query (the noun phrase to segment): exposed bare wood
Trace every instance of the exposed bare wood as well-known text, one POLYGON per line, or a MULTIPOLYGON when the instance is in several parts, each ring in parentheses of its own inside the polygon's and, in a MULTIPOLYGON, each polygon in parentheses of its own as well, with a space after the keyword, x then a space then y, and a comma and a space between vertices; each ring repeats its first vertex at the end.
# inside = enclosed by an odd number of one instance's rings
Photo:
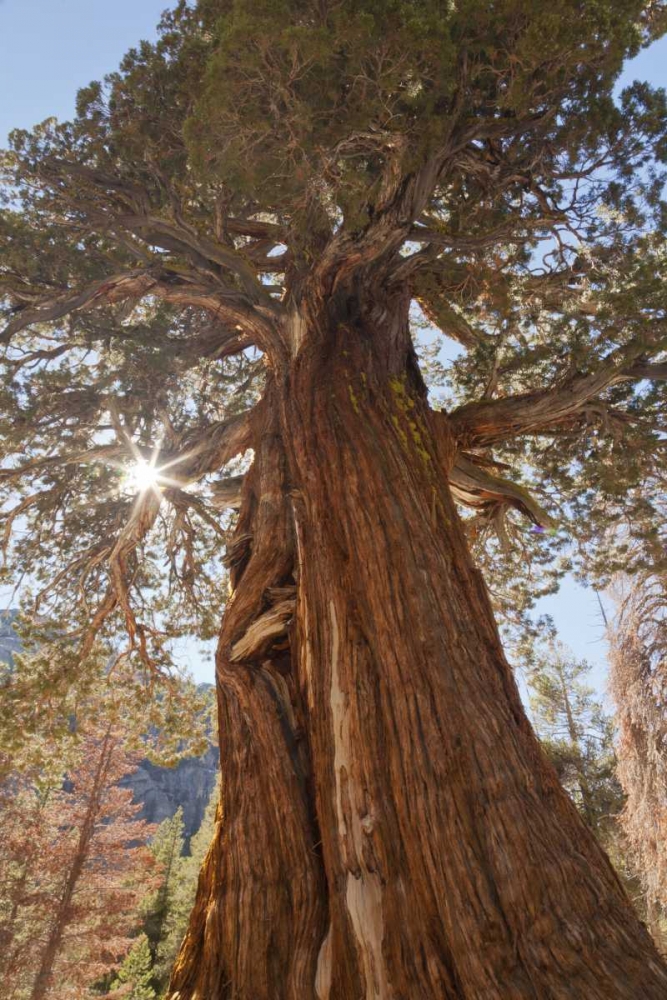
POLYGON ((449 485, 455 499, 466 506, 473 508, 483 508, 498 505, 517 509, 537 525, 552 525, 552 519, 544 509, 537 503, 528 490, 508 480, 492 475, 474 463, 469 457, 459 454, 449 474, 449 485))
POLYGON ((633 381, 636 380, 663 381, 667 380, 667 362, 636 362, 628 368, 623 377, 633 381))
POLYGON ((275 639, 286 634, 295 611, 296 602, 293 598, 277 603, 253 622, 242 637, 232 647, 230 655, 230 662, 252 661, 260 656, 275 639))
POLYGON ((226 478, 218 480, 212 484, 211 488, 213 495, 213 504, 217 507, 223 508, 227 507, 236 508, 240 506, 241 501, 244 476, 240 475, 226 478))

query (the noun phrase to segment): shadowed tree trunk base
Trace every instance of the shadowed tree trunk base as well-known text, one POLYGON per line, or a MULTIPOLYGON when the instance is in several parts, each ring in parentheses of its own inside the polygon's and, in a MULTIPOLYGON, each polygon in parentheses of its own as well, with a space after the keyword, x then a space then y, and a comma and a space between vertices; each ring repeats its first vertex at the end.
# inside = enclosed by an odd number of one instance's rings
POLYGON ((406 300, 363 312, 338 302, 300 318, 310 334, 288 365, 275 370, 254 427, 255 456, 230 557, 234 590, 223 624, 217 660, 223 798, 217 832, 203 868, 191 924, 172 977, 170 1000, 585 1000, 660 1000, 667 995, 667 973, 608 861, 560 785, 533 735, 501 647, 484 583, 472 564, 447 482, 457 449, 444 419, 435 423, 411 352, 406 300))

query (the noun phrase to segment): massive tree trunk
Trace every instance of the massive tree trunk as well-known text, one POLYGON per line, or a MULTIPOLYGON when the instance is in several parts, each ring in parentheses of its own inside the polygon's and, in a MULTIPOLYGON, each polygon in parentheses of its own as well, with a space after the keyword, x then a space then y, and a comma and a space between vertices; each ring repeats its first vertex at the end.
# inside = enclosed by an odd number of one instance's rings
POLYGON ((526 719, 510 669, 503 655, 484 583, 472 563, 447 483, 457 446, 444 420, 434 421, 410 346, 406 299, 370 305, 355 295, 303 302, 290 327, 289 353, 274 360, 270 383, 254 424, 255 455, 231 556, 234 592, 223 623, 217 662, 223 788, 217 833, 203 869, 191 924, 174 972, 170 996, 176 1000, 574 1000, 657 1000, 667 995, 667 974, 606 858, 559 784, 526 719))

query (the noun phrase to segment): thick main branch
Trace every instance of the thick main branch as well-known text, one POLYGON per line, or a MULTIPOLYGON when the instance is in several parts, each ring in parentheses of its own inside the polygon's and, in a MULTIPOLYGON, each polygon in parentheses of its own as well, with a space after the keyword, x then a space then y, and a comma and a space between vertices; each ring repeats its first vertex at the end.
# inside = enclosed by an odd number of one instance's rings
POLYGON ((664 378, 665 365, 652 366, 638 361, 646 351, 646 344, 635 341, 612 352, 595 371, 573 376, 547 389, 493 400, 469 403, 455 410, 450 416, 452 429, 462 447, 486 446, 502 442, 519 435, 541 430, 547 432, 580 413, 587 404, 610 386, 623 381, 650 378, 653 372, 657 378, 664 378))

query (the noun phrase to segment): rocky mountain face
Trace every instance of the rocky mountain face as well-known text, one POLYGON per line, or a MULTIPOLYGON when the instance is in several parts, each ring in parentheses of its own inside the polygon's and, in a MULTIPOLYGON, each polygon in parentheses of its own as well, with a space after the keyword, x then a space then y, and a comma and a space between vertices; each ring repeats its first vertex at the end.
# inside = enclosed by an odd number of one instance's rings
MULTIPOLYGON (((140 817, 152 823, 158 823, 174 814, 180 805, 183 809, 184 831, 187 844, 191 836, 199 829, 205 809, 217 779, 219 755, 217 747, 212 745, 202 757, 181 760, 174 768, 158 767, 148 761, 142 762, 137 770, 122 783, 132 789, 135 801, 143 804, 140 817)), ((13 665, 13 654, 20 652, 21 644, 13 626, 17 614, 15 610, 0 611, 0 661, 13 665)))
POLYGON ((13 654, 19 652, 21 647, 21 643, 14 629, 14 622, 18 612, 14 610, 4 610, 0 612, 0 661, 7 663, 11 665, 13 662, 13 654))
POLYGON ((135 801, 143 803, 140 817, 152 823, 158 823, 174 814, 180 805, 183 810, 184 831, 187 841, 199 829, 207 803, 217 780, 219 755, 217 747, 211 746, 202 757, 181 760, 174 768, 157 767, 148 761, 142 762, 138 769, 122 783, 132 789, 135 801))

